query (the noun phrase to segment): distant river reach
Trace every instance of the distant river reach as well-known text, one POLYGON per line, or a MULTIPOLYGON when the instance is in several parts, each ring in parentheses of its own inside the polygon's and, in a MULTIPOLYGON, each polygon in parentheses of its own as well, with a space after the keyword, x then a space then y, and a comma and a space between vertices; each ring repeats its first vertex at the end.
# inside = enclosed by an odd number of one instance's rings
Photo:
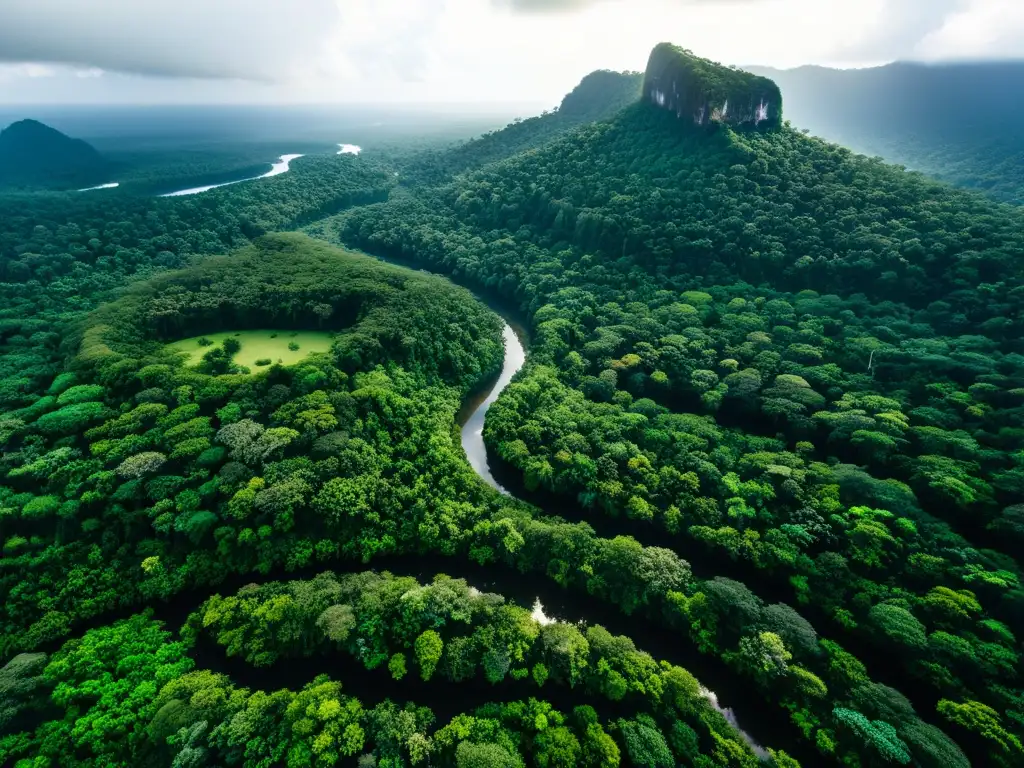
POLYGON ((81 192, 105 189, 115 188, 119 186, 119 183, 115 182, 110 182, 112 183, 107 183, 77 190, 75 191, 81 192))
MULTIPOLYGON (((220 187, 274 176, 282 174, 290 170, 290 162, 305 155, 299 154, 286 154, 279 157, 278 161, 274 163, 269 171, 261 175, 227 182, 183 189, 159 195, 161 197, 170 197, 192 195, 208 191, 220 187)), ((361 147, 353 144, 338 143, 339 150, 336 154, 340 155, 347 154, 357 155, 361 153, 361 147)), ((77 190, 81 192, 119 187, 119 183, 112 182, 100 185, 77 190)))
POLYGON ((271 170, 259 176, 222 183, 203 186, 184 189, 160 195, 162 197, 167 197, 191 195, 208 191, 212 189, 238 183, 275 176, 287 172, 292 161, 304 155, 299 154, 287 154, 281 156, 277 162, 272 164, 271 170))

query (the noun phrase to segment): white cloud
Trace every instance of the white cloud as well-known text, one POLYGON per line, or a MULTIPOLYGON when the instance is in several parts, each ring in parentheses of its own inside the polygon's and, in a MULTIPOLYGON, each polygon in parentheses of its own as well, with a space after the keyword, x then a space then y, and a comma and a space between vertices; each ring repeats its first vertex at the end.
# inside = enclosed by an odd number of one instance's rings
POLYGON ((0 61, 36 63, 62 73, 44 84, 6 68, 3 101, 71 98, 76 101, 232 102, 251 101, 527 102, 552 106, 588 72, 598 68, 643 69, 651 47, 667 40, 728 64, 788 67, 802 64, 865 65, 896 59, 976 55, 1024 56, 1024 0, 89 0, 0 0, 0 61), (74 71, 96 74, 101 70, 131 74, 83 78, 74 71))
POLYGON ((853 25, 844 41, 834 54, 838 61, 869 64, 881 63, 897 59, 907 59, 912 57, 916 46, 924 37, 942 27, 952 15, 961 9, 968 0, 877 0, 869 3, 848 3, 849 7, 863 23, 853 25))
POLYGON ((926 36, 915 46, 915 54, 922 58, 934 60, 945 59, 1024 58, 1024 3, 1019 0, 967 0, 964 8, 948 17, 943 25, 926 36))
POLYGON ((322 48, 341 22, 341 11, 333 0, 180 0, 5 0, 0 5, 0 60, 13 62, 56 63, 159 76, 211 78, 235 78, 271 81, 285 79, 319 56, 322 48))

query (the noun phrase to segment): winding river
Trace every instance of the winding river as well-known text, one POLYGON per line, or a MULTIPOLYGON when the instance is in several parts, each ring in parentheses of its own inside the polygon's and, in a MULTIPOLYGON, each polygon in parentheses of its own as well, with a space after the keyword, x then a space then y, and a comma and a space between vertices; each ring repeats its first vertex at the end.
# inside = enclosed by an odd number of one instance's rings
MULTIPOLYGON (((600 624, 614 634, 631 636, 642 651, 693 671, 716 690, 701 686, 700 693, 715 710, 722 714, 761 759, 769 758, 767 751, 740 725, 732 709, 721 704, 714 690, 722 691, 742 708, 745 721, 757 723, 760 736, 771 734, 774 742, 793 754, 801 751, 801 744, 779 738, 789 723, 776 710, 763 711, 736 678, 717 658, 701 656, 692 644, 680 638, 677 632, 640 615, 625 616, 618 607, 584 593, 569 593, 542 574, 524 573, 496 562, 484 566, 455 557, 406 555, 378 556, 370 564, 351 561, 312 564, 296 570, 277 568, 266 574, 243 573, 225 574, 221 582, 192 586, 153 606, 154 616, 172 628, 182 626, 187 616, 213 593, 230 594, 249 584, 280 580, 309 579, 328 569, 338 574, 359 572, 371 568, 414 577, 427 584, 436 573, 445 573, 524 606, 533 604, 533 618, 543 624, 559 621, 581 625, 600 624)), ((462 445, 470 465, 484 482, 502 494, 513 497, 494 477, 482 433, 487 412, 525 363, 529 336, 504 307, 479 298, 501 317, 505 353, 499 375, 463 404, 458 416, 462 445)), ((347 691, 372 704, 389 697, 400 702, 412 699, 429 700, 442 720, 496 698, 493 687, 477 678, 455 684, 440 683, 441 697, 436 699, 437 689, 406 680, 400 684, 385 675, 364 670, 361 664, 341 662, 342 668, 327 671, 342 675, 347 691)), ((322 657, 288 659, 261 670, 237 658, 228 657, 208 639, 200 641, 190 654, 199 667, 229 674, 235 682, 255 689, 297 688, 325 671, 322 657)), ((590 697, 556 688, 543 692, 556 706, 566 710, 590 697)), ((85 621, 83 630, 137 613, 137 606, 127 605, 85 621)), ((510 694, 523 697, 536 694, 526 681, 506 681, 510 694)), ((602 698, 598 704, 619 715, 630 716, 615 703, 602 698)), ((378 257, 382 261, 423 271, 416 264, 378 257)), ((61 644, 56 638, 41 649, 53 651, 61 644)))
POLYGON ((172 197, 198 194, 216 188, 258 179, 267 178, 288 172, 291 161, 304 156, 300 154, 286 154, 281 156, 276 163, 273 163, 271 169, 267 172, 258 176, 250 177, 244 179, 197 187, 189 188, 159 195, 161 197, 172 197))
POLYGON ((524 345, 525 333, 521 328, 514 328, 505 319, 502 333, 505 351, 501 373, 490 389, 471 399, 464 405, 459 417, 461 428, 461 442, 469 463, 481 478, 489 485, 505 495, 511 495, 494 477, 489 466, 487 452, 483 437, 483 430, 486 413, 525 362, 526 353, 524 345))
MULTIPOLYGON (((490 302, 484 302, 503 319, 502 333, 505 351, 501 372, 492 385, 465 403, 459 413, 458 422, 461 428, 461 443, 469 463, 484 482, 504 495, 513 496, 495 478, 491 470, 483 434, 486 413, 525 363, 526 357, 525 343, 528 337, 524 328, 512 320, 499 308, 490 302)), ((733 710, 721 704, 716 693, 702 686, 700 692, 714 709, 724 716, 760 758, 767 759, 770 755, 751 735, 740 726, 733 710)), ((548 617, 539 596, 533 602, 533 618, 543 624, 559 621, 574 621, 565 616, 564 608, 558 611, 558 617, 548 617)), ((500 585, 494 583, 495 591, 500 592, 500 585)))
POLYGON ((75 191, 82 192, 115 188, 119 186, 119 182, 111 182, 77 190, 75 191))

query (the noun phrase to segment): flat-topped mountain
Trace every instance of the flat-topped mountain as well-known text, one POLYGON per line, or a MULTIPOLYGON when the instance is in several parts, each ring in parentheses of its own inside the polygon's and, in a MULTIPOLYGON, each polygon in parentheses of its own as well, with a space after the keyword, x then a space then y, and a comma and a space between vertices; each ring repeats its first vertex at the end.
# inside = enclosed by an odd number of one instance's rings
POLYGON ((782 97, 779 88, 771 79, 728 67, 695 55, 689 50, 667 43, 661 43, 654 48, 650 56, 645 75, 643 89, 644 98, 661 107, 702 126, 717 122, 737 127, 760 128, 775 128, 782 124, 782 97))
POLYGON ((27 119, 13 123, 0 132, 0 186, 13 186, 59 188, 75 187, 103 181, 108 168, 107 162, 99 152, 85 141, 72 138, 55 129, 35 120, 27 119))

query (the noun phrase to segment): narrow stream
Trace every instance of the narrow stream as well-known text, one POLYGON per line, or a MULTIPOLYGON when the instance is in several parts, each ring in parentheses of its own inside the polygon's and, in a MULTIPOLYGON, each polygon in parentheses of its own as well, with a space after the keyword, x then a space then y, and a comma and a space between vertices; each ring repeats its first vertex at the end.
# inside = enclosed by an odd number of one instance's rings
POLYGON ((119 182, 110 182, 86 188, 75 190, 81 192, 98 190, 115 188, 119 186, 119 182))
POLYGON ((489 466, 487 452, 483 437, 484 422, 486 413, 525 362, 526 355, 523 341, 524 333, 515 331, 506 320, 503 329, 503 338, 505 353, 501 373, 491 389, 467 401, 460 413, 461 435, 461 442, 469 463, 479 476, 489 485, 505 495, 511 495, 494 477, 489 466))

